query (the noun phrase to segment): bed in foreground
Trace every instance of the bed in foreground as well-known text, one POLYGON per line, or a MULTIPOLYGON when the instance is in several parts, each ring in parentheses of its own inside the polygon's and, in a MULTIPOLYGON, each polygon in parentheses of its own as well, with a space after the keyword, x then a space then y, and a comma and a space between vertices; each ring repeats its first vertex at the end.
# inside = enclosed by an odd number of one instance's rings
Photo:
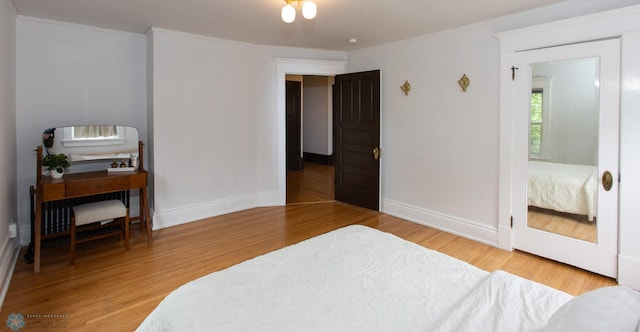
MULTIPOLYGON (((537 283, 500 271, 489 273, 459 260, 399 238, 391 234, 356 225, 339 229, 255 258, 185 284, 167 296, 139 327, 137 331, 532 331, 554 322, 554 313, 563 311, 574 301, 570 295, 537 283)), ((640 313, 640 295, 628 289, 630 297, 637 296, 637 305, 640 313)), ((636 316, 633 328, 637 326, 638 320, 636 316)))

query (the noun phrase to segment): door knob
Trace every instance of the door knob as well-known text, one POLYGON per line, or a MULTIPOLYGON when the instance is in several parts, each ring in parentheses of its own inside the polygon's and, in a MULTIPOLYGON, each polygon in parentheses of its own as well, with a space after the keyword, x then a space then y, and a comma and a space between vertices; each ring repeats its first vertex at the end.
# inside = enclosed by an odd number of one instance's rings
POLYGON ((375 160, 379 160, 380 154, 380 149, 377 147, 376 146, 373 150, 373 155, 375 160))
POLYGON ((610 171, 607 170, 603 173, 602 178, 602 184, 605 191, 610 191, 613 185, 613 177, 610 171))

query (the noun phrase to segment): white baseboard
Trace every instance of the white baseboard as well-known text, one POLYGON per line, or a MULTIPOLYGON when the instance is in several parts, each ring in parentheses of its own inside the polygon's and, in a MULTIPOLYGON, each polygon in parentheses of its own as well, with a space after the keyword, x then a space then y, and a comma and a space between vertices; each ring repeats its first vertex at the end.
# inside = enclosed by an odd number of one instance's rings
POLYGON ((0 291, 0 309, 1 309, 10 284, 15 267, 16 262, 18 258, 19 252, 15 244, 15 240, 7 237, 1 249, 0 264, 0 277, 2 281, 0 291))
POLYGON ((626 256, 622 255, 618 255, 618 283, 621 285, 630 287, 640 291, 640 259, 626 256))
POLYGON ((498 246, 498 235, 497 228, 486 225, 480 224, 476 222, 455 217, 429 210, 399 202, 386 199, 383 202, 382 211, 388 214, 420 224, 450 233, 479 242, 494 246, 498 246))
POLYGON ((153 229, 155 230, 174 226, 212 217, 257 207, 277 205, 277 192, 265 192, 229 198, 186 207, 177 209, 159 212, 156 210, 153 215, 153 229))

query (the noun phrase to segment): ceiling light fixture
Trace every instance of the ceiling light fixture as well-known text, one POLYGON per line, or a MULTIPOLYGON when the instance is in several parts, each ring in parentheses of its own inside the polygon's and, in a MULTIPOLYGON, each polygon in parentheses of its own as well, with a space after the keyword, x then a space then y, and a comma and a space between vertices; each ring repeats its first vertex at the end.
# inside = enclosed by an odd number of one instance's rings
POLYGON ((302 8, 301 9, 303 17, 307 19, 312 19, 316 17, 317 7, 315 3, 311 0, 285 0, 286 4, 282 9, 281 14, 282 20, 286 23, 291 23, 295 20, 296 16, 296 9, 292 4, 292 2, 297 2, 298 9, 302 8))

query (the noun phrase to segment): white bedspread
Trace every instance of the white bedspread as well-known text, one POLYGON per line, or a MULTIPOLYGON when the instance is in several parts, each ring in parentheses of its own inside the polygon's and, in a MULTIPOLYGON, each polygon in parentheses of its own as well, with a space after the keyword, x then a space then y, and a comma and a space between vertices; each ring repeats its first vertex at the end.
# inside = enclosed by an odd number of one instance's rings
POLYGON ((553 290, 546 286, 502 271, 496 271, 491 274, 477 287, 471 291, 469 295, 463 298, 461 302, 455 305, 453 310, 444 317, 433 331, 533 331, 544 325, 555 311, 572 298, 570 295, 553 290))
POLYGON ((597 168, 593 166, 563 164, 534 161, 530 161, 528 173, 528 205, 563 212, 588 216, 588 220, 593 220, 593 217, 597 216, 597 188, 598 184, 597 173, 597 168))
MULTIPOLYGON (((513 331, 512 326, 536 327, 570 296, 556 290, 537 284, 530 291, 525 288, 531 285, 503 271, 496 277, 469 264, 386 233, 362 226, 349 226, 258 257, 185 284, 167 296, 139 327, 138 331, 428 331, 440 326, 443 331, 450 326, 473 327, 468 330, 479 331, 478 326, 450 321, 449 317, 459 317, 465 321, 475 316, 463 310, 472 310, 477 302, 490 307, 496 302, 508 304, 495 307, 505 311, 498 314, 508 318, 509 324, 503 324, 503 319, 492 319, 488 331, 513 331), (531 296, 528 300, 514 301, 514 297, 531 296), (502 299, 502 293, 510 298, 502 299), (490 296, 483 299, 481 293, 490 296)), ((485 312, 477 319, 486 319, 489 313, 485 312)))

